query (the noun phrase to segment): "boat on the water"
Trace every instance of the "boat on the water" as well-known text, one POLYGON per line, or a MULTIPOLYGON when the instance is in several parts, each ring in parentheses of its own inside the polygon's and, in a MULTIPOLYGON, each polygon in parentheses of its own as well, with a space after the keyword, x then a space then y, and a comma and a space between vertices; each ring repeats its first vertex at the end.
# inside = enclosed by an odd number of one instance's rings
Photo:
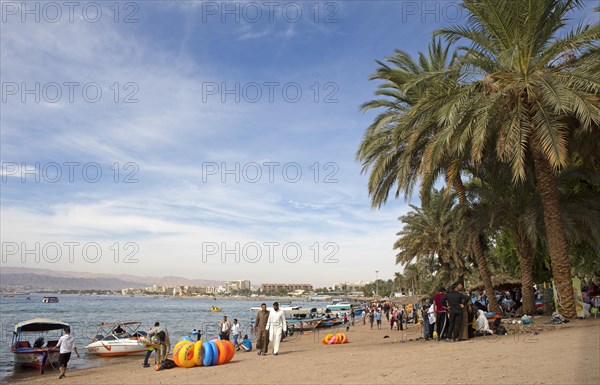
POLYGON ((214 312, 221 312, 222 310, 222 308, 216 306, 212 306, 209 310, 209 311, 214 312))
POLYGON ((36 318, 16 324, 13 333, 11 346, 11 350, 14 355, 14 364, 18 366, 37 369, 44 374, 45 367, 49 365, 57 365, 60 349, 56 347, 58 341, 64 330, 64 329, 70 325, 62 321, 44 318, 36 318))
POLYGON ((43 303, 57 303, 59 302, 59 298, 57 297, 50 296, 48 297, 43 297, 42 300, 43 303))
POLYGON ((105 323, 101 324, 92 342, 85 347, 87 353, 105 357, 140 354, 144 354, 147 349, 144 344, 140 339, 147 336, 146 332, 139 330, 142 322, 125 322, 121 323, 105 323))

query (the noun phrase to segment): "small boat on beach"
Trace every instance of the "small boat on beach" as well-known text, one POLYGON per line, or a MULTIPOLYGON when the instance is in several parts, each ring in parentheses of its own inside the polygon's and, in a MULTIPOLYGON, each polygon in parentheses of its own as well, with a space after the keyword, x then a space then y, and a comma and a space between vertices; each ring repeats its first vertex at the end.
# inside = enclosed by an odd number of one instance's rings
POLYGON ((105 323, 101 324, 96 335, 90 344, 85 347, 87 353, 97 355, 103 357, 121 356, 126 355, 144 354, 147 349, 140 339, 147 336, 146 332, 139 330, 142 322, 125 322, 121 323, 105 323))
POLYGON ((56 346, 60 337, 65 329, 69 324, 56 320, 44 318, 36 318, 16 324, 13 333, 11 346, 11 350, 14 355, 14 365, 24 367, 38 369, 40 373, 44 373, 45 368, 48 364, 53 365, 58 364, 59 350, 56 346))

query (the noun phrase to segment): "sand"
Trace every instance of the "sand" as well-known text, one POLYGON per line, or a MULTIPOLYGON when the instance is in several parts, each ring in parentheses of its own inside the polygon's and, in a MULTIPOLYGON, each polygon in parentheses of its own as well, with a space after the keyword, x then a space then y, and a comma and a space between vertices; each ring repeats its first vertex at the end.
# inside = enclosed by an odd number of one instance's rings
MULTIPOLYGON (((600 318, 584 320, 575 320, 563 326, 545 328, 537 335, 521 332, 505 336, 482 337, 462 342, 445 342, 413 340, 419 335, 412 324, 408 332, 390 331, 389 326, 379 330, 370 330, 369 326, 358 324, 347 333, 350 343, 343 345, 323 345, 320 340, 326 332, 296 335, 281 344, 280 354, 261 357, 254 352, 246 353, 238 352, 230 363, 220 366, 170 369, 161 371, 141 367, 142 357, 136 362, 121 363, 118 358, 108 358, 115 363, 106 367, 71 370, 66 378, 58 380, 57 373, 50 371, 43 375, 33 375, 13 382, 19 384, 128 384, 341 384, 526 384, 600 384, 600 318)), ((548 318, 535 318, 537 326, 548 318)))

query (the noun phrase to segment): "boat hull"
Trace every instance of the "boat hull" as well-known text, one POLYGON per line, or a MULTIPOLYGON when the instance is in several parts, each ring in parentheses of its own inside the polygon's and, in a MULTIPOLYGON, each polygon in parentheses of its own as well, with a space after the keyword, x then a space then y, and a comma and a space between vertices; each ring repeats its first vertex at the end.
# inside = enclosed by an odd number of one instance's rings
POLYGON ((147 349, 144 345, 135 339, 126 339, 128 340, 100 341, 95 341, 85 347, 87 353, 103 357, 110 357, 117 356, 145 354, 147 349))
POLYGON ((28 368, 42 370, 50 365, 58 366, 59 350, 51 350, 48 352, 44 349, 20 349, 16 351, 13 351, 14 357, 14 365, 24 368, 28 368))

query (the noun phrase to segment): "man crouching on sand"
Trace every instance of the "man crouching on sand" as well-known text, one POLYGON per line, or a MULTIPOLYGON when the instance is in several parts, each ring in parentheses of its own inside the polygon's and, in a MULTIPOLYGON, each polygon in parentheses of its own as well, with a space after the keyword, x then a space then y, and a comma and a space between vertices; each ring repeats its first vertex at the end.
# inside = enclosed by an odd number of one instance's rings
POLYGON ((277 356, 279 349, 279 345, 281 341, 282 335, 284 333, 287 331, 287 326, 285 316, 283 310, 280 310, 278 302, 273 302, 273 310, 270 311, 269 316, 267 323, 266 330, 269 331, 269 339, 273 347, 273 354, 277 356))
POLYGON ((70 359, 71 353, 74 350, 79 359, 80 355, 75 345, 74 338, 70 334, 70 327, 64 327, 65 335, 61 336, 56 346, 56 347, 60 347, 59 360, 59 364, 60 374, 58 378, 61 379, 66 376, 67 365, 70 359))

